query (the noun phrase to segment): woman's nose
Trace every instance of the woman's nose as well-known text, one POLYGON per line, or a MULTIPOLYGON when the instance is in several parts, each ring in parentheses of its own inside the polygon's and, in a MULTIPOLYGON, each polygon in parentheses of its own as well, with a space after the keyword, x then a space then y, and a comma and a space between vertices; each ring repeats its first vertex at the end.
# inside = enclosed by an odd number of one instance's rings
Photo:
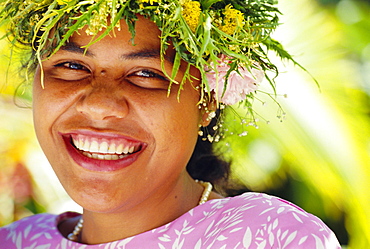
POLYGON ((120 90, 114 87, 104 86, 97 86, 85 91, 86 92, 79 101, 76 108, 78 112, 82 113, 86 115, 90 118, 94 120, 105 120, 111 118, 124 118, 128 113, 128 104, 126 98, 122 95, 124 95, 120 90))

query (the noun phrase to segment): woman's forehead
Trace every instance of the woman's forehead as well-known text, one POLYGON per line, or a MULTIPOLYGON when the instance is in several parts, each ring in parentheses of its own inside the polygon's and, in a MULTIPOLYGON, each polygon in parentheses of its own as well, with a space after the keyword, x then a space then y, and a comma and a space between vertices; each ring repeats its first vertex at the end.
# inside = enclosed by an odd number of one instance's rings
MULTIPOLYGON (((103 33, 104 29, 95 36, 89 35, 82 31, 83 32, 74 33, 66 44, 61 47, 62 52, 63 51, 73 52, 88 55, 94 57, 95 53, 103 52, 106 53, 119 53, 118 56, 124 59, 149 58, 160 58, 161 41, 160 40, 160 31, 156 25, 151 21, 140 16, 136 24, 136 31, 134 39, 128 28, 128 26, 124 20, 121 20, 120 27, 113 30, 106 36, 102 39, 90 45, 91 41, 103 33)), ((173 46, 169 46, 169 47, 164 55, 164 59, 172 63, 174 59, 175 53, 173 46)))

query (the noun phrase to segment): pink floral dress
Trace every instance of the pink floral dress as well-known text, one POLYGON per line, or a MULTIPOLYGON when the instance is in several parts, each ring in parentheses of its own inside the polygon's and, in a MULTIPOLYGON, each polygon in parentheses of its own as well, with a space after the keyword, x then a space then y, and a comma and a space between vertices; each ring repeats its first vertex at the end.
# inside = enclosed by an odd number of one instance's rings
POLYGON ((95 245, 86 245, 70 241, 62 236, 57 229, 57 225, 64 220, 80 214, 68 212, 58 216, 50 214, 39 214, 20 220, 0 229, 0 248, 9 249, 29 249, 33 248, 44 249, 75 249, 152 248, 219 248, 280 249, 295 249, 299 248, 312 249, 338 249, 340 246, 333 232, 318 218, 304 211, 298 207, 284 200, 264 194, 256 193, 246 193, 236 197, 212 200, 194 208, 177 219, 165 225, 138 235, 113 242, 95 245))

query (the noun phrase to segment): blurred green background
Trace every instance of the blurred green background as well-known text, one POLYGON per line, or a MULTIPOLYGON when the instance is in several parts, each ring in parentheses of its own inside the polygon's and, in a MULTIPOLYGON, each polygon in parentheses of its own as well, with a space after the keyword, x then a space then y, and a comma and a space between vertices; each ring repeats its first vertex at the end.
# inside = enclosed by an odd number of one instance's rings
MULTIPOLYGON (((319 89, 309 75, 289 64, 281 64, 281 73, 277 80, 278 99, 284 109, 284 113, 280 113, 276 105, 263 94, 256 95, 261 101, 255 101, 255 108, 264 119, 259 122, 257 127, 247 127, 248 135, 240 137, 235 134, 217 145, 233 160, 233 178, 247 189, 276 195, 291 201, 323 219, 336 234, 341 244, 345 247, 357 249, 370 249, 370 124, 369 112, 370 102, 370 1, 342 0, 280 0, 279 6, 283 14, 281 18, 282 26, 273 34, 315 78, 321 84, 319 89)), ((29 215, 40 212, 61 212, 67 209, 80 210, 64 192, 39 148, 33 131, 30 98, 30 87, 23 85, 17 89, 17 95, 13 96, 15 89, 23 80, 16 70, 8 70, 10 51, 5 42, 0 41, 0 162, 0 226, 29 215)), ((16 68, 14 59, 11 67, 16 68)), ((235 129, 242 127, 236 119, 238 125, 235 129)))

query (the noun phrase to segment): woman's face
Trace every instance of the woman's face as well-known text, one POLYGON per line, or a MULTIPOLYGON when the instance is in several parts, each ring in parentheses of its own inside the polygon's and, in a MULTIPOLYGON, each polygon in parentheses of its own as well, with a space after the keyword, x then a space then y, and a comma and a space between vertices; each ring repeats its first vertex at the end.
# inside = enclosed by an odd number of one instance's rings
MULTIPOLYGON (((102 212, 110 212, 128 208, 143 202, 151 196, 159 196, 166 193, 182 177, 188 177, 185 168, 196 144, 198 125, 201 118, 197 105, 199 94, 194 87, 197 82, 187 82, 181 92, 179 102, 177 98, 178 85, 173 85, 169 96, 167 95, 169 82, 163 73, 159 55, 160 46, 159 37, 160 33, 155 24, 141 17, 136 26, 135 46, 131 44, 131 36, 124 22, 121 22, 121 31, 116 31, 90 47, 85 51, 82 47, 91 41, 92 36, 87 36, 83 30, 72 36, 67 45, 41 64, 44 75, 43 89, 41 79, 41 69, 37 68, 33 93, 34 122, 37 136, 43 150, 64 187, 71 197, 86 209, 102 212)), ((165 57, 165 68, 170 74, 174 52, 169 50, 165 57)), ((177 79, 181 82, 181 74, 185 70, 181 67, 177 79)))

